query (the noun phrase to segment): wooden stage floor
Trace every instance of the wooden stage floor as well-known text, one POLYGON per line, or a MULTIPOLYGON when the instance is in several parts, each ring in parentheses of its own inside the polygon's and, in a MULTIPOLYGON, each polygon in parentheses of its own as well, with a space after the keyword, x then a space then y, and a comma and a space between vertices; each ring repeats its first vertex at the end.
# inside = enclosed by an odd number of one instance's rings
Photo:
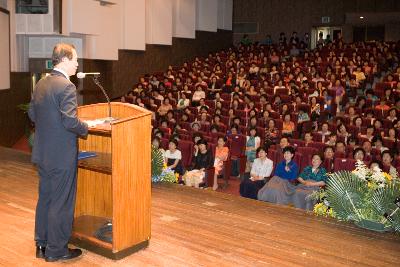
MULTIPOLYGON (((360 229, 352 225, 314 216, 293 208, 268 204, 222 193, 189 188, 177 185, 155 185, 152 191, 152 237, 148 248, 119 261, 113 261, 84 250, 83 257, 67 264, 71 266, 400 266, 400 235, 382 234, 360 229)), ((0 266, 63 266, 67 263, 46 264, 43 260, 36 259, 33 239, 35 206, 37 198, 38 177, 34 168, 30 163, 30 155, 0 147, 0 266)))

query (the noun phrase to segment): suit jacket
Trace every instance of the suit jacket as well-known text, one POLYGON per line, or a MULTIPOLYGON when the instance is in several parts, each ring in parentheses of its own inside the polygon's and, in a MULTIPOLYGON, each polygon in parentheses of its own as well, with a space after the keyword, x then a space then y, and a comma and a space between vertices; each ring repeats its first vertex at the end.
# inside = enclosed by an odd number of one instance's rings
POLYGON ((49 169, 57 168, 58 169, 69 169, 75 166, 77 162, 77 137, 87 135, 88 129, 87 124, 80 121, 77 117, 77 106, 76 89, 75 85, 71 82, 60 72, 53 70, 49 76, 40 80, 36 85, 30 105, 28 114, 30 118, 35 124, 35 132, 33 149, 32 154, 32 162, 49 169))

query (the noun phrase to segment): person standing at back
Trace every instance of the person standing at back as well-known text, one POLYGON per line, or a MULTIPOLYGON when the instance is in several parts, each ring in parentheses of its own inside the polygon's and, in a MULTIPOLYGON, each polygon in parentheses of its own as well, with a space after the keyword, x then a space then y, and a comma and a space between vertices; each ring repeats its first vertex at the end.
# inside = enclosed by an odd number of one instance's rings
POLYGON ((50 75, 40 80, 35 87, 29 109, 29 117, 35 125, 35 135, 31 161, 37 165, 39 177, 39 196, 36 209, 35 228, 36 256, 50 262, 75 258, 82 254, 81 249, 68 249, 68 242, 71 236, 75 205, 76 191, 77 155, 77 136, 87 136, 88 130, 88 125, 77 118, 77 106, 76 87, 68 78, 75 74, 78 66, 76 50, 73 45, 60 43, 53 48, 52 60, 54 68, 50 75))

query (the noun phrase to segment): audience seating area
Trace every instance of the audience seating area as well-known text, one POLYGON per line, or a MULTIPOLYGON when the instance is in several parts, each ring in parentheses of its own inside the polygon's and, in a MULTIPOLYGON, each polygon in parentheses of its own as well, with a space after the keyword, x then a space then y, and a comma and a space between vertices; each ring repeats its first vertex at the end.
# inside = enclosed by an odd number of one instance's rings
MULTIPOLYGON (((225 166, 225 180, 229 180, 232 162, 239 160, 240 174, 245 173, 246 159, 246 138, 249 134, 250 127, 255 127, 262 144, 269 144, 268 156, 274 163, 274 167, 282 158, 278 142, 282 136, 288 136, 290 144, 296 147, 295 159, 301 170, 310 163, 312 153, 323 152, 332 133, 336 134, 336 139, 332 143, 335 154, 333 158, 325 159, 324 165, 328 171, 353 170, 355 165, 352 153, 355 147, 368 148, 364 141, 372 141, 372 151, 366 151, 365 161, 380 160, 380 154, 384 147, 391 149, 397 156, 400 146, 398 139, 400 124, 398 119, 400 107, 400 69, 399 64, 400 42, 384 43, 377 42, 345 44, 341 41, 326 44, 310 51, 301 49, 298 56, 290 56, 290 49, 283 45, 242 45, 210 54, 206 58, 196 57, 192 62, 186 62, 181 66, 169 66, 167 71, 144 75, 137 84, 122 97, 122 101, 143 106, 154 112, 153 122, 154 134, 162 132, 162 147, 168 150, 168 140, 173 137, 179 140, 178 148, 181 152, 183 167, 190 168, 194 146, 193 137, 199 134, 208 142, 209 149, 215 151, 218 136, 227 137, 226 145, 230 148, 229 167, 225 166), (272 140, 266 140, 266 129, 270 120, 274 120, 278 135, 272 140), (286 123, 284 119, 286 112, 295 126, 292 134, 282 134, 286 123), (322 123, 328 123, 328 129, 331 134, 321 133, 322 123), (312 142, 305 143, 304 134, 312 132, 312 142), (336 144, 343 142, 345 146, 345 151, 336 151, 336 144), (307 114, 305 121, 299 121, 301 112, 307 114), (197 129, 193 122, 197 122, 201 128, 197 129), (372 134, 366 133, 371 126, 372 134), (390 133, 390 129, 394 129, 394 135, 390 133), (358 118, 362 119, 360 123, 356 122, 358 118)), ((395 167, 400 168, 400 160, 396 157, 394 163, 395 167)))

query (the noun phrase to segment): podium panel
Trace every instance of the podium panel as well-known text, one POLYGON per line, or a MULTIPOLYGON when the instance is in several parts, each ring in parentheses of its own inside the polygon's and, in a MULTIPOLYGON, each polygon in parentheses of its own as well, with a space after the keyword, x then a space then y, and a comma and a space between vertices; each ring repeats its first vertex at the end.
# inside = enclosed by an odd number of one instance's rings
MULTIPOLYGON (((147 246, 151 236, 151 112, 138 106, 124 103, 111 103, 112 116, 115 120, 90 128, 88 138, 79 140, 79 150, 95 152, 95 157, 85 159, 78 161, 77 195, 73 233, 71 242, 76 245, 113 259, 119 259, 147 246), (96 235, 100 228, 111 221, 112 224, 111 240, 106 241, 99 239, 96 235)), ((91 120, 103 118, 108 115, 108 104, 102 103, 78 107, 78 116, 85 120, 91 120)))

